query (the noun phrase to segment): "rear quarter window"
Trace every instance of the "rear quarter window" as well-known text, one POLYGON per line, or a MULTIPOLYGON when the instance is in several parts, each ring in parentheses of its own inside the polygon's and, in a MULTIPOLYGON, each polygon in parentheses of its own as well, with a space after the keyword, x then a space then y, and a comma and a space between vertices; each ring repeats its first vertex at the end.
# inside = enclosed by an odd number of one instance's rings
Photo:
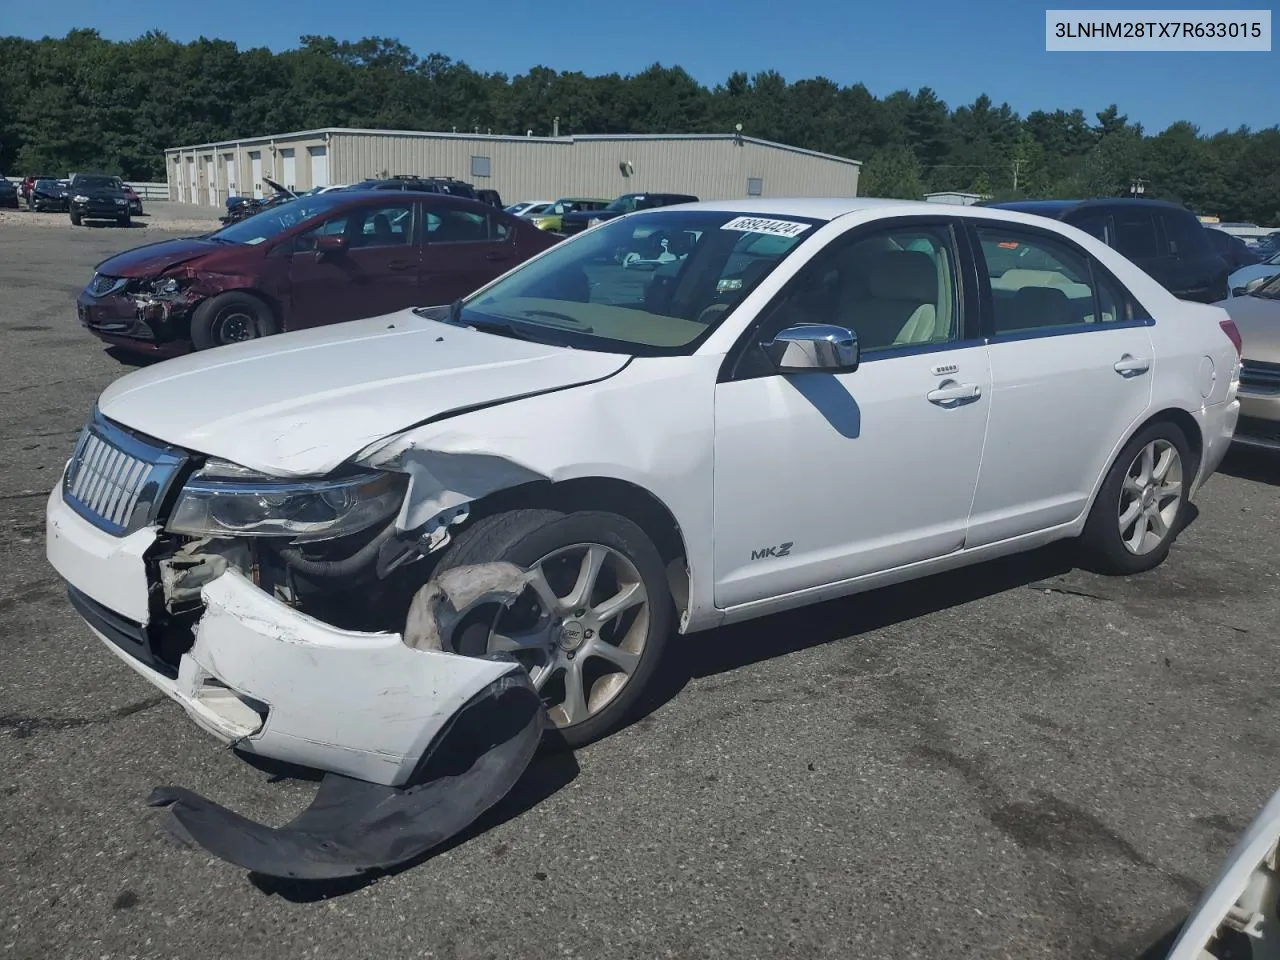
POLYGON ((1176 256, 1207 256, 1213 253, 1206 230, 1193 215, 1174 212, 1164 212, 1160 214, 1169 253, 1176 256))

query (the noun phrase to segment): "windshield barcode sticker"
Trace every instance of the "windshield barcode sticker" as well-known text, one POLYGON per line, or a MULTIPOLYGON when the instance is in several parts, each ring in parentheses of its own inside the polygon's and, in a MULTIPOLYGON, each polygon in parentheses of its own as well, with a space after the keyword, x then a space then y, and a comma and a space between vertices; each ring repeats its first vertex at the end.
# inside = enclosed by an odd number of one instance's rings
POLYGON ((784 220, 742 216, 734 219, 723 225, 720 229, 764 234, 787 237, 796 237, 810 228, 810 224, 784 220))

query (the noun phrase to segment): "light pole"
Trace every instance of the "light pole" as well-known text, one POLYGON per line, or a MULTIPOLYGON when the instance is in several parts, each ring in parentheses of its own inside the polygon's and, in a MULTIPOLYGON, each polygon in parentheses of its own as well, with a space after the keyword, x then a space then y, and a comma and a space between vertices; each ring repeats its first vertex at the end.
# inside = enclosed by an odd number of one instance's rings
POLYGON ((1147 181, 1142 178, 1134 178, 1131 182, 1129 189, 1130 196, 1136 198, 1144 195, 1147 181))

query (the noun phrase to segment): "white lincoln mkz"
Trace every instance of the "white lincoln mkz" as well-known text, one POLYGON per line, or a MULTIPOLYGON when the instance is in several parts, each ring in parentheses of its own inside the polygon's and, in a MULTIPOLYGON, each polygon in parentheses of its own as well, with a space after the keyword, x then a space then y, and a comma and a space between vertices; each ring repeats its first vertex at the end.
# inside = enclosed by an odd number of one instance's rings
POLYGON ((1146 571, 1165 559, 1190 499, 1225 456, 1237 418, 1238 333, 1220 308, 1179 301, 1111 248, 1069 225, 1008 211, 881 200, 803 199, 691 204, 622 216, 563 242, 457 303, 291 333, 165 362, 120 378, 103 393, 47 506, 48 555, 87 624, 129 665, 172 697, 204 728, 242 750, 393 787, 410 783, 425 752, 457 712, 494 683, 526 674, 568 744, 578 746, 614 729, 634 706, 670 638, 1075 537, 1092 564, 1123 575, 1146 571))

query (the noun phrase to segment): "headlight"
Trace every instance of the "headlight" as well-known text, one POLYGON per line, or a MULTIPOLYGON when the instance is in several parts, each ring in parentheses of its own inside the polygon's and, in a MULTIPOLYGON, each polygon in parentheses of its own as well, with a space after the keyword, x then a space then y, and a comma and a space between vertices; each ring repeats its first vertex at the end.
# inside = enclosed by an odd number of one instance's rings
POLYGON ((116 205, 124 205, 128 203, 127 199, 123 198, 115 198, 116 205))
POLYGON ((81 202, 79 203, 87 202, 89 198, 84 195, 75 195, 72 199, 76 202, 81 202))
POLYGON ((166 528, 172 532, 197 536, 272 536, 311 541, 337 538, 353 534, 393 515, 403 499, 407 481, 406 475, 366 471, 336 479, 284 480, 267 477, 225 461, 212 460, 185 484, 166 528))
POLYGON ((179 288, 179 281, 175 278, 163 278, 152 282, 150 286, 152 292, 159 295, 170 295, 178 292, 179 288))

